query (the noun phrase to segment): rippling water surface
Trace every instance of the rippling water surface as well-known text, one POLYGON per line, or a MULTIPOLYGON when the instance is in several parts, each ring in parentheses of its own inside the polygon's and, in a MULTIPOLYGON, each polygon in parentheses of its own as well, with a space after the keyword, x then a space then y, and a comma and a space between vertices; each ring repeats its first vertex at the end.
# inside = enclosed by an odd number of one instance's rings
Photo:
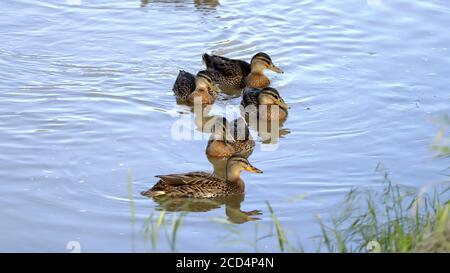
MULTIPOLYGON (((201 53, 209 52, 247 60, 258 51, 268 52, 276 64, 284 70, 284 74, 267 73, 291 109, 276 151, 261 151, 261 139, 249 160, 265 174, 243 174, 246 184, 246 199, 234 201, 245 211, 263 210, 259 221, 228 225, 218 220, 227 218, 225 206, 188 214, 177 238, 177 251, 255 251, 251 244, 230 242, 230 238, 252 241, 256 223, 264 234, 272 221, 264 200, 270 201, 280 221, 308 247, 313 246, 309 238, 320 233, 314 216, 318 214, 326 215, 352 187, 383 187, 382 175, 374 171, 380 162, 396 183, 417 188, 442 180, 442 171, 449 163, 433 157, 429 146, 438 129, 432 120, 450 112, 450 39, 447 28, 450 24, 450 3, 444 0, 422 1, 391 0, 317 1, 282 0, 278 1, 218 1, 58 0, 6 0, 0 10, 0 209, 2 230, 0 234, 0 251, 48 251, 65 252, 68 241, 79 241, 83 251, 152 251, 148 241, 144 239, 145 222, 151 214, 158 216, 157 203, 138 194, 157 182, 153 175, 213 169, 204 152, 206 140, 175 140, 171 134, 172 125, 182 117, 191 117, 189 111, 176 104, 171 89, 179 69, 195 72, 202 68, 201 53), (240 237, 227 237, 232 229, 239 230, 240 237)), ((278 251, 277 241, 273 237, 259 241, 258 251, 278 251)), ((239 105, 239 98, 215 102, 214 114, 224 113, 226 105, 239 105)), ((161 234, 157 251, 170 251, 165 235, 161 234)))

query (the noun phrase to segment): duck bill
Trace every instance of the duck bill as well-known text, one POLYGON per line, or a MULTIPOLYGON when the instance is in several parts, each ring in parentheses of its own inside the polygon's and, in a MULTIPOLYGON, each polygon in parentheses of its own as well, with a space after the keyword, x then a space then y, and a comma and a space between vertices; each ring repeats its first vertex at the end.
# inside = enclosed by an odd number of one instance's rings
POLYGON ((251 165, 250 165, 244 170, 250 171, 248 172, 259 173, 263 173, 263 171, 251 165))
POLYGON ((218 85, 216 84, 212 84, 211 87, 210 87, 213 92, 219 93, 221 91, 218 85))
POLYGON ((277 73, 282 73, 280 74, 284 73, 283 70, 273 64, 267 68, 277 73))
POLYGON ((288 110, 289 108, 289 107, 284 101, 280 101, 276 104, 283 109, 288 110))

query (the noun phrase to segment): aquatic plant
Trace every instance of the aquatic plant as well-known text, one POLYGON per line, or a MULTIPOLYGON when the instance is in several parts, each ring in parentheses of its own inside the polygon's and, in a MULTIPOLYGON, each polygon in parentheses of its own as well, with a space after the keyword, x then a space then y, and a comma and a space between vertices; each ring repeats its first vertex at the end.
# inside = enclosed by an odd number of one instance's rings
POLYGON ((144 224, 143 232, 144 238, 144 244, 148 241, 150 240, 153 252, 156 252, 157 248, 157 244, 161 227, 165 226, 166 224, 166 220, 165 213, 167 213, 163 210, 164 211, 160 211, 159 215, 156 220, 157 221, 154 221, 155 215, 154 213, 150 214, 147 218, 144 224))
POLYGON ((268 208, 271 215, 271 217, 276 229, 276 233, 279 245, 280 250, 281 252, 285 252, 286 248, 285 246, 287 242, 286 233, 285 229, 282 227, 271 206, 269 202, 267 201, 266 200, 266 204, 268 208))
POLYGON ((179 213, 175 212, 172 213, 172 217, 169 221, 167 215, 169 214, 164 210, 159 211, 159 215, 154 213, 150 214, 145 221, 143 229, 144 243, 150 241, 153 253, 157 251, 158 242, 160 238, 160 232, 163 230, 166 236, 166 241, 170 247, 171 252, 176 252, 177 235, 182 225, 187 214, 187 212, 183 212, 179 213))
POLYGON ((336 215, 332 215, 329 221, 318 220, 321 227, 321 233, 322 242, 328 252, 407 252, 414 251, 427 236, 427 234, 435 234, 444 232, 449 222, 449 214, 450 204, 441 201, 437 192, 431 196, 418 194, 404 193, 399 185, 393 185, 390 181, 381 195, 376 195, 369 191, 359 192, 355 190, 350 192, 336 215))
POLYGON ((446 136, 446 132, 448 135, 448 130, 450 126, 450 118, 447 114, 444 117, 435 121, 439 126, 440 128, 433 141, 431 145, 431 149, 437 152, 437 156, 440 157, 450 157, 450 136, 446 136))

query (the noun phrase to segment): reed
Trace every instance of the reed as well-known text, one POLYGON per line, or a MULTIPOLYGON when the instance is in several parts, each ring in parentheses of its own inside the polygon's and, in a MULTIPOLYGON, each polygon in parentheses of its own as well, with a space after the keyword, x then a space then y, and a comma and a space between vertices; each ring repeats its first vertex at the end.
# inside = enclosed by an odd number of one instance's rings
POLYGON ((448 201, 440 201, 446 191, 439 193, 437 188, 430 196, 419 192, 412 193, 398 185, 393 185, 386 173, 388 181, 382 195, 377 195, 370 191, 359 192, 355 190, 351 191, 336 214, 331 216, 327 222, 318 217, 318 221, 321 229, 321 244, 325 246, 328 252, 374 252, 374 246, 377 252, 407 252, 414 251, 419 244, 430 234, 443 233, 449 224, 449 206, 448 201))
POLYGON ((285 252, 286 250, 286 245, 287 241, 286 232, 285 230, 280 223, 276 215, 269 202, 266 199, 266 204, 269 210, 271 217, 276 229, 276 233, 279 246, 281 252, 285 252))

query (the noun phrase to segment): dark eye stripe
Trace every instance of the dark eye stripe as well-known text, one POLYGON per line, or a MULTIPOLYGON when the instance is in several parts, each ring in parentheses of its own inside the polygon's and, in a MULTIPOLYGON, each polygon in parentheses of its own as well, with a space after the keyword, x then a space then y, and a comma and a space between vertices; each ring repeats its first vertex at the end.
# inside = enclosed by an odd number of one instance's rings
POLYGON ((212 82, 211 78, 208 77, 204 75, 200 75, 200 77, 204 78, 206 80, 210 83, 212 82))
POLYGON ((267 66, 270 66, 271 65, 271 61, 266 58, 262 57, 258 57, 260 56, 256 57, 256 59, 264 62, 264 64, 265 62, 267 66))
POLYGON ((268 88, 264 88, 263 91, 264 92, 271 92, 278 95, 279 97, 279 93, 278 90, 275 89, 270 87, 266 87, 268 88))
POLYGON ((240 162, 246 164, 248 164, 248 161, 240 157, 236 157, 231 159, 236 162, 240 162))
POLYGON ((209 82, 210 83, 212 83, 212 79, 210 75, 205 71, 202 71, 198 72, 197 76, 203 78, 209 82))
POLYGON ((269 95, 273 97, 278 99, 279 98, 279 94, 278 93, 273 91, 274 90, 268 90, 266 89, 262 91, 261 94, 264 94, 269 95))

